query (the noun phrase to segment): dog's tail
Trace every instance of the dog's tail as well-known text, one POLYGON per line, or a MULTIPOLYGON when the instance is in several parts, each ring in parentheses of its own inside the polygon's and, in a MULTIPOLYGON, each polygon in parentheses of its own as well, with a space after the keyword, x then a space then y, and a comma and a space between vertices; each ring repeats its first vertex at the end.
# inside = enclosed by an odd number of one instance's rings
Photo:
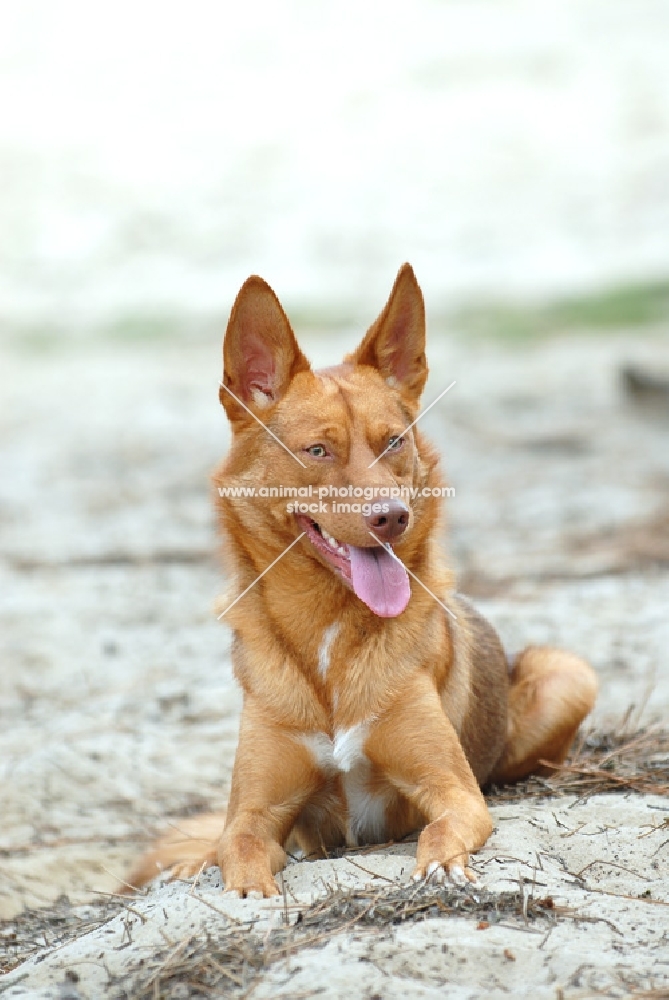
POLYGON ((169 871, 172 878, 188 878, 196 875, 199 871, 217 864, 217 846, 225 824, 226 812, 203 814, 177 821, 169 832, 163 835, 139 860, 126 879, 119 888, 119 892, 130 892, 143 886, 157 875, 169 871))

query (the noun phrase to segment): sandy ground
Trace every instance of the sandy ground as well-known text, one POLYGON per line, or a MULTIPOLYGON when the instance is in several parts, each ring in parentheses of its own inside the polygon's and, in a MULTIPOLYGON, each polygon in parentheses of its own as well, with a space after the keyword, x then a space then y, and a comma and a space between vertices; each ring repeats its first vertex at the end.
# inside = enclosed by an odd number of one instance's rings
MULTIPOLYGON (((204 875, 196 892, 183 883, 155 888, 101 928, 53 947, 55 899, 64 893, 78 906, 111 892, 152 827, 196 809, 225 803, 241 702, 230 673, 228 636, 210 610, 224 580, 217 566, 206 475, 225 449, 228 431, 216 399, 218 345, 210 349, 166 347, 4 354, 0 497, 2 662, 0 678, 0 917, 0 961, 11 967, 31 946, 9 919, 26 907, 45 906, 40 952, 0 979, 0 993, 10 996, 80 998, 132 996, 142 960, 187 936, 224 933, 229 917, 252 922, 260 935, 282 918, 275 902, 233 901, 221 895, 215 871, 204 875)), ((602 679, 595 721, 603 727, 633 706, 636 718, 667 718, 666 650, 669 646, 669 413, 632 405, 619 390, 618 365, 630 357, 669 371, 669 344, 659 336, 621 336, 615 343, 579 338, 515 351, 450 341, 434 333, 427 402, 455 378, 458 384, 423 421, 442 450, 455 497, 446 501, 452 554, 463 584, 513 649, 531 640, 561 643, 589 657, 602 679)), ((395 927, 345 929, 275 965, 246 985, 253 997, 414 997, 467 996, 629 996, 634 990, 669 989, 668 802, 654 796, 623 795, 494 804, 495 833, 475 862, 482 890, 517 888, 519 877, 575 912, 554 924, 526 925, 514 917, 479 931, 472 917, 432 918, 395 927)), ((292 904, 306 905, 332 887, 407 878, 414 844, 324 862, 291 864, 285 877, 292 904)), ((345 344, 310 343, 314 359, 332 362, 345 344)))

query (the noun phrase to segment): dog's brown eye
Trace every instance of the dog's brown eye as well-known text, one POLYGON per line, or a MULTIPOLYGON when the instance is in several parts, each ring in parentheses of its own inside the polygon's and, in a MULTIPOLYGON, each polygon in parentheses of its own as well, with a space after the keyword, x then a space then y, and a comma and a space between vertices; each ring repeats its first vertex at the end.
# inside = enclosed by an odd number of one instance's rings
POLYGON ((315 458, 323 458, 327 456, 327 449, 321 444, 316 444, 307 448, 306 450, 309 455, 315 458))
POLYGON ((390 436, 389 442, 387 450, 390 451, 394 451, 399 450, 404 442, 404 438, 401 436, 390 436))

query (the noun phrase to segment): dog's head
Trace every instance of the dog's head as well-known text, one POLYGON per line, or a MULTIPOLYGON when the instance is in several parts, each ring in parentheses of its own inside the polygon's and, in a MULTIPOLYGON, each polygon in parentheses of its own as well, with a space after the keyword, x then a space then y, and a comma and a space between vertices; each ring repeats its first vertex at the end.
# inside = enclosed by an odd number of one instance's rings
POLYGON ((343 581, 376 614, 387 618, 402 613, 410 597, 410 583, 405 567, 416 561, 428 526, 433 527, 437 509, 431 498, 416 494, 436 484, 434 452, 419 438, 414 425, 428 372, 425 355, 425 315, 423 297, 411 267, 406 263, 399 272, 387 304, 356 350, 337 367, 314 372, 299 347, 285 313, 272 289, 260 277, 250 277, 240 290, 231 314, 223 346, 224 373, 219 396, 233 427, 233 448, 217 479, 224 525, 242 546, 241 530, 270 556, 273 551, 267 537, 275 538, 279 550, 304 532, 300 546, 323 567, 343 581))

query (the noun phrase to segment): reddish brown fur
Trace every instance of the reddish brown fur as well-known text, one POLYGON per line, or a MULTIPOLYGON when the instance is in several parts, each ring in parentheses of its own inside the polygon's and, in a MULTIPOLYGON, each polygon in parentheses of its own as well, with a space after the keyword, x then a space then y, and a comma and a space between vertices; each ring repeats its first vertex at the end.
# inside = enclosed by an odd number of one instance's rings
MULTIPOLYGON (((422 587, 412 582, 410 603, 398 617, 379 618, 342 581, 307 536, 300 541, 226 614, 234 633, 234 668, 245 697, 227 816, 200 817, 159 843, 129 878, 135 886, 171 865, 181 875, 194 873, 204 864, 219 863, 227 890, 276 894, 274 875, 283 865, 288 841, 313 854, 361 837, 399 838, 420 827, 415 874, 420 877, 439 865, 457 878, 467 871, 468 855, 483 845, 493 828, 479 785, 488 780, 514 780, 540 767, 539 760, 561 761, 596 695, 596 678, 586 662, 557 650, 533 646, 520 655, 510 675, 496 632, 453 589, 438 549, 439 499, 418 497, 410 503, 409 526, 393 545, 398 557, 457 618, 456 624, 422 587), (338 625, 326 671, 319 670, 319 651, 328 627, 338 625), (343 748, 348 738, 354 750, 350 769, 343 748)), ((424 300, 410 266, 402 266, 387 305, 356 351, 339 367, 314 373, 302 354, 276 296, 260 278, 251 277, 239 291, 224 341, 224 381, 219 395, 234 428, 231 452, 214 477, 216 486, 440 486, 436 453, 414 428, 406 433, 403 446, 370 466, 392 436, 402 435, 417 414, 426 376, 424 300), (245 406, 305 463, 304 469, 260 426, 245 406), (305 449, 326 441, 330 458, 313 458, 305 449)), ((300 525, 282 497, 261 502, 229 497, 218 499, 219 520, 237 571, 233 596, 241 594, 300 535, 300 525)), ((375 546, 362 514, 326 511, 316 518, 324 531, 351 546, 375 546)))

